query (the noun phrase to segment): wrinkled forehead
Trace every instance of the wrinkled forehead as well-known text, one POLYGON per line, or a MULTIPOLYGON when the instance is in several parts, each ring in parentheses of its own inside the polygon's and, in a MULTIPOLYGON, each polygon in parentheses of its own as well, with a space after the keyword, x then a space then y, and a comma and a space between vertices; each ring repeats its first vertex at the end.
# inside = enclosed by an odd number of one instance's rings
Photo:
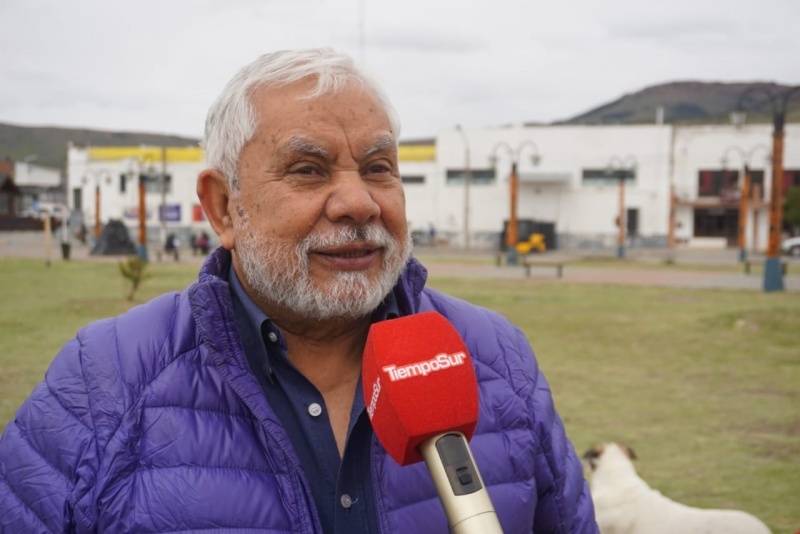
MULTIPOLYGON (((283 155, 304 154, 328 159, 331 155, 326 147, 322 146, 314 139, 308 135, 298 134, 293 134, 283 141, 278 148, 278 152, 283 155)), ((366 157, 380 153, 390 153, 396 156, 397 150, 397 141, 393 134, 389 133, 377 134, 369 143, 362 147, 359 156, 366 157)))
POLYGON ((351 75, 344 75, 331 79, 323 79, 314 74, 294 81, 274 84, 264 84, 252 87, 248 93, 249 102, 254 115, 252 119, 257 123, 261 118, 259 114, 259 104, 265 102, 277 102, 280 106, 289 99, 293 102, 310 105, 317 100, 332 100, 348 98, 357 102, 364 109, 377 110, 385 117, 392 132, 397 140, 400 124, 393 108, 379 91, 366 84, 363 80, 351 75))

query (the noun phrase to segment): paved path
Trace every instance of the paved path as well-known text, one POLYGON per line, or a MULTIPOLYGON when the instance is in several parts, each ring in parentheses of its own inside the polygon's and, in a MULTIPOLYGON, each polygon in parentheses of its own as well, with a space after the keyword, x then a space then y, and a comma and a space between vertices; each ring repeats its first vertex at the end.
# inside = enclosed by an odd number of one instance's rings
MULTIPOLYGON (((613 250, 578 250, 549 252, 533 261, 565 262, 562 279, 557 277, 555 267, 550 265, 533 266, 530 270, 530 280, 550 280, 569 283, 594 283, 761 290, 763 286, 763 274, 746 274, 738 262, 737 250, 710 250, 676 249, 670 258, 677 266, 673 269, 655 267, 651 264, 664 263, 669 253, 666 249, 630 249, 623 268, 614 268, 613 250), (603 267, 595 267, 575 262, 582 258, 598 259, 603 267), (719 266, 720 270, 714 270, 713 266, 719 266)), ((422 260, 431 275, 476 278, 526 279, 525 269, 520 265, 494 265, 494 253, 489 251, 477 251, 466 253, 462 250, 446 248, 441 249, 420 247, 414 251, 422 260)), ((42 232, 0 232, 0 258, 23 257, 45 259, 47 252, 42 232)), ((783 283, 787 292, 800 292, 800 258, 784 258, 789 268, 783 283)), ((70 257, 75 261, 119 261, 119 256, 90 256, 88 245, 72 242, 70 257)), ((51 242, 49 253, 51 261, 62 261, 59 239, 57 235, 51 242)), ((200 256, 192 256, 191 250, 183 249, 180 262, 200 265, 204 259, 200 256)), ((763 256, 752 256, 753 266, 764 262, 763 256)), ((151 261, 155 261, 155 254, 151 248, 151 261)))
MULTIPOLYGON (((547 280, 569 283, 588 283, 688 287, 763 290, 763 274, 745 274, 743 269, 738 272, 728 272, 705 270, 693 270, 682 267, 673 269, 627 266, 617 269, 612 266, 597 268, 566 264, 561 278, 557 278, 555 266, 531 267, 529 279, 521 266, 504 266, 500 267, 435 261, 425 263, 430 275, 476 278, 489 278, 547 280)), ((787 291, 800 293, 800 262, 784 277, 784 286, 787 291)))

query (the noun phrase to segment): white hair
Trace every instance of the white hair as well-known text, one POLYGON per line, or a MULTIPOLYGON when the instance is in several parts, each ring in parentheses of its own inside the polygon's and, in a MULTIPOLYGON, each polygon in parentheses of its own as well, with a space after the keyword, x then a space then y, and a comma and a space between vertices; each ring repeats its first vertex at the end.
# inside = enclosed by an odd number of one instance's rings
POLYGON ((392 127, 395 138, 399 138, 400 121, 388 98, 376 81, 356 67, 351 57, 328 48, 320 48, 291 51, 280 51, 263 55, 239 71, 229 82, 210 108, 207 116, 203 144, 208 167, 219 170, 228 180, 234 190, 238 189, 237 168, 239 155, 244 146, 255 134, 258 124, 252 100, 258 91, 266 87, 282 87, 307 78, 316 78, 316 87, 305 97, 311 99, 327 94, 335 94, 352 81, 358 83, 372 93, 383 107, 392 127))

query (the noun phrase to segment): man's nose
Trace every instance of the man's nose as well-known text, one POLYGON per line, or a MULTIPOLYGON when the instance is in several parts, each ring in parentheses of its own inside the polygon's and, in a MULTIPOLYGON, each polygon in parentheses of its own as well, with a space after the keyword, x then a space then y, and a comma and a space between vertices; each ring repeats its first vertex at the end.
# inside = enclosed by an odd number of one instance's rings
POLYGON ((326 217, 333 222, 348 222, 361 225, 379 217, 381 212, 380 206, 375 200, 370 186, 357 171, 339 171, 333 177, 331 192, 327 200, 326 209, 326 217))

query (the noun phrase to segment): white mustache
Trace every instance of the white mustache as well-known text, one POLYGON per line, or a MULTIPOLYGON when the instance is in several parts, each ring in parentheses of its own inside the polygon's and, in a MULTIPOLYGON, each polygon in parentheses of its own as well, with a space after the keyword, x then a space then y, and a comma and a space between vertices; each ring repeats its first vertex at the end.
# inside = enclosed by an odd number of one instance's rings
POLYGON ((339 246, 355 243, 361 243, 366 242, 381 247, 388 247, 396 243, 394 239, 387 229, 378 225, 373 224, 368 226, 351 226, 335 227, 333 231, 324 234, 320 233, 307 235, 299 244, 298 247, 303 253, 307 253, 312 250, 323 248, 339 246))

